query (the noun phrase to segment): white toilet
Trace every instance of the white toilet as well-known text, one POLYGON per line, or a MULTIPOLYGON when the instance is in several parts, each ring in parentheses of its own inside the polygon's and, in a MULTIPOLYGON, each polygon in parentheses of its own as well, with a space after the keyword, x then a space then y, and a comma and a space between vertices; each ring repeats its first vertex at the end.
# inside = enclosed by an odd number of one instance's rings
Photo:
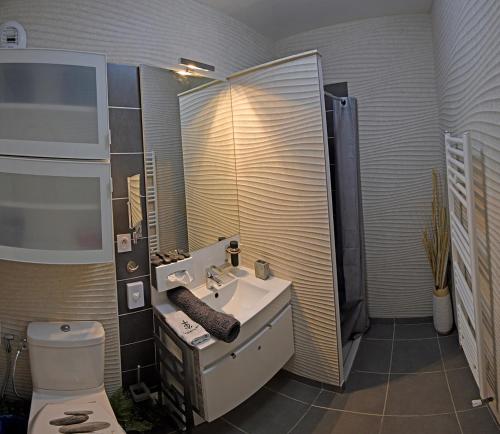
POLYGON ((33 388, 33 392, 29 423, 28 434, 46 434, 59 433, 60 426, 51 425, 50 421, 67 416, 64 412, 92 412, 86 422, 103 422, 102 426, 110 424, 108 427, 94 432, 102 434, 118 433, 123 434, 124 430, 118 424, 104 389, 104 352, 105 334, 101 323, 92 321, 76 321, 67 323, 57 322, 33 322, 29 324, 27 333, 33 388))

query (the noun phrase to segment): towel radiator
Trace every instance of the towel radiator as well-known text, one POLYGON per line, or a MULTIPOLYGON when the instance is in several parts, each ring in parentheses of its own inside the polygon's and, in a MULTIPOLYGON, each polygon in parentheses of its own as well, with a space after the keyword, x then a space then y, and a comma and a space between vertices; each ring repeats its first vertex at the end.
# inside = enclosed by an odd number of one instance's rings
POLYGON ((160 244, 159 234, 158 215, 157 185, 156 182, 156 160, 154 151, 145 153, 146 197, 147 217, 149 244, 150 253, 154 253, 160 250, 159 244, 160 244))
POLYGON ((460 344, 464 352, 471 370, 480 390, 481 397, 484 398, 485 389, 481 359, 482 354, 480 332, 480 297, 479 290, 477 248, 475 230, 475 211, 471 139, 468 132, 458 137, 454 137, 449 133, 445 133, 445 143, 448 195, 452 250, 453 276, 455 291, 457 324, 460 344))

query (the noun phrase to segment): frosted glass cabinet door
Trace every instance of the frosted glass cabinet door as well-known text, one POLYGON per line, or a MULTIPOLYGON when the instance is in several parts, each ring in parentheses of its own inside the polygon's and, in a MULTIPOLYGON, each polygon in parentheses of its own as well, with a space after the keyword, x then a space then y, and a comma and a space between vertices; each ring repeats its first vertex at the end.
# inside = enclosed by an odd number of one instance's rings
POLYGON ((31 49, 0 49, 0 154, 6 155, 90 159, 107 159, 109 155, 109 139, 106 68, 106 57, 100 54, 82 53, 59 50, 31 49))
POLYGON ((110 164, 105 162, 70 161, 8 157, 0 157, 0 259, 26 262, 56 264, 75 264, 113 262, 112 214, 110 164))

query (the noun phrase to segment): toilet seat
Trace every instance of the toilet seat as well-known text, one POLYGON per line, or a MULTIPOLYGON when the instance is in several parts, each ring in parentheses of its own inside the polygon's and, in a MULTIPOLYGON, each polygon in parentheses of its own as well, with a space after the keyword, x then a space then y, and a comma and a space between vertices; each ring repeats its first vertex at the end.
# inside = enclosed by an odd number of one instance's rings
POLYGON ((36 400, 35 405, 38 410, 33 413, 33 405, 30 415, 28 434, 59 434, 59 426, 49 425, 51 420, 67 416, 63 413, 66 411, 75 411, 88 410, 93 412, 89 417, 88 422, 106 422, 110 424, 110 427, 94 432, 98 434, 124 434, 125 432, 119 425, 113 412, 107 397, 104 391, 101 392, 77 397, 67 397, 51 399, 44 399, 41 397, 32 396, 36 400))

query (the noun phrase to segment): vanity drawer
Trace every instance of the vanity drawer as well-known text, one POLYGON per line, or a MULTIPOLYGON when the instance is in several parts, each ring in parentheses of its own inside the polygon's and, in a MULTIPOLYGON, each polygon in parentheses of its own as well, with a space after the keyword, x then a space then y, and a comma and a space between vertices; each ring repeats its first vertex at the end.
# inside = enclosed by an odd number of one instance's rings
POLYGON ((204 417, 207 421, 211 421, 223 415, 251 396, 264 385, 280 370, 293 354, 294 350, 291 306, 289 305, 256 335, 233 352, 207 368, 202 373, 203 396, 205 412, 204 417))

